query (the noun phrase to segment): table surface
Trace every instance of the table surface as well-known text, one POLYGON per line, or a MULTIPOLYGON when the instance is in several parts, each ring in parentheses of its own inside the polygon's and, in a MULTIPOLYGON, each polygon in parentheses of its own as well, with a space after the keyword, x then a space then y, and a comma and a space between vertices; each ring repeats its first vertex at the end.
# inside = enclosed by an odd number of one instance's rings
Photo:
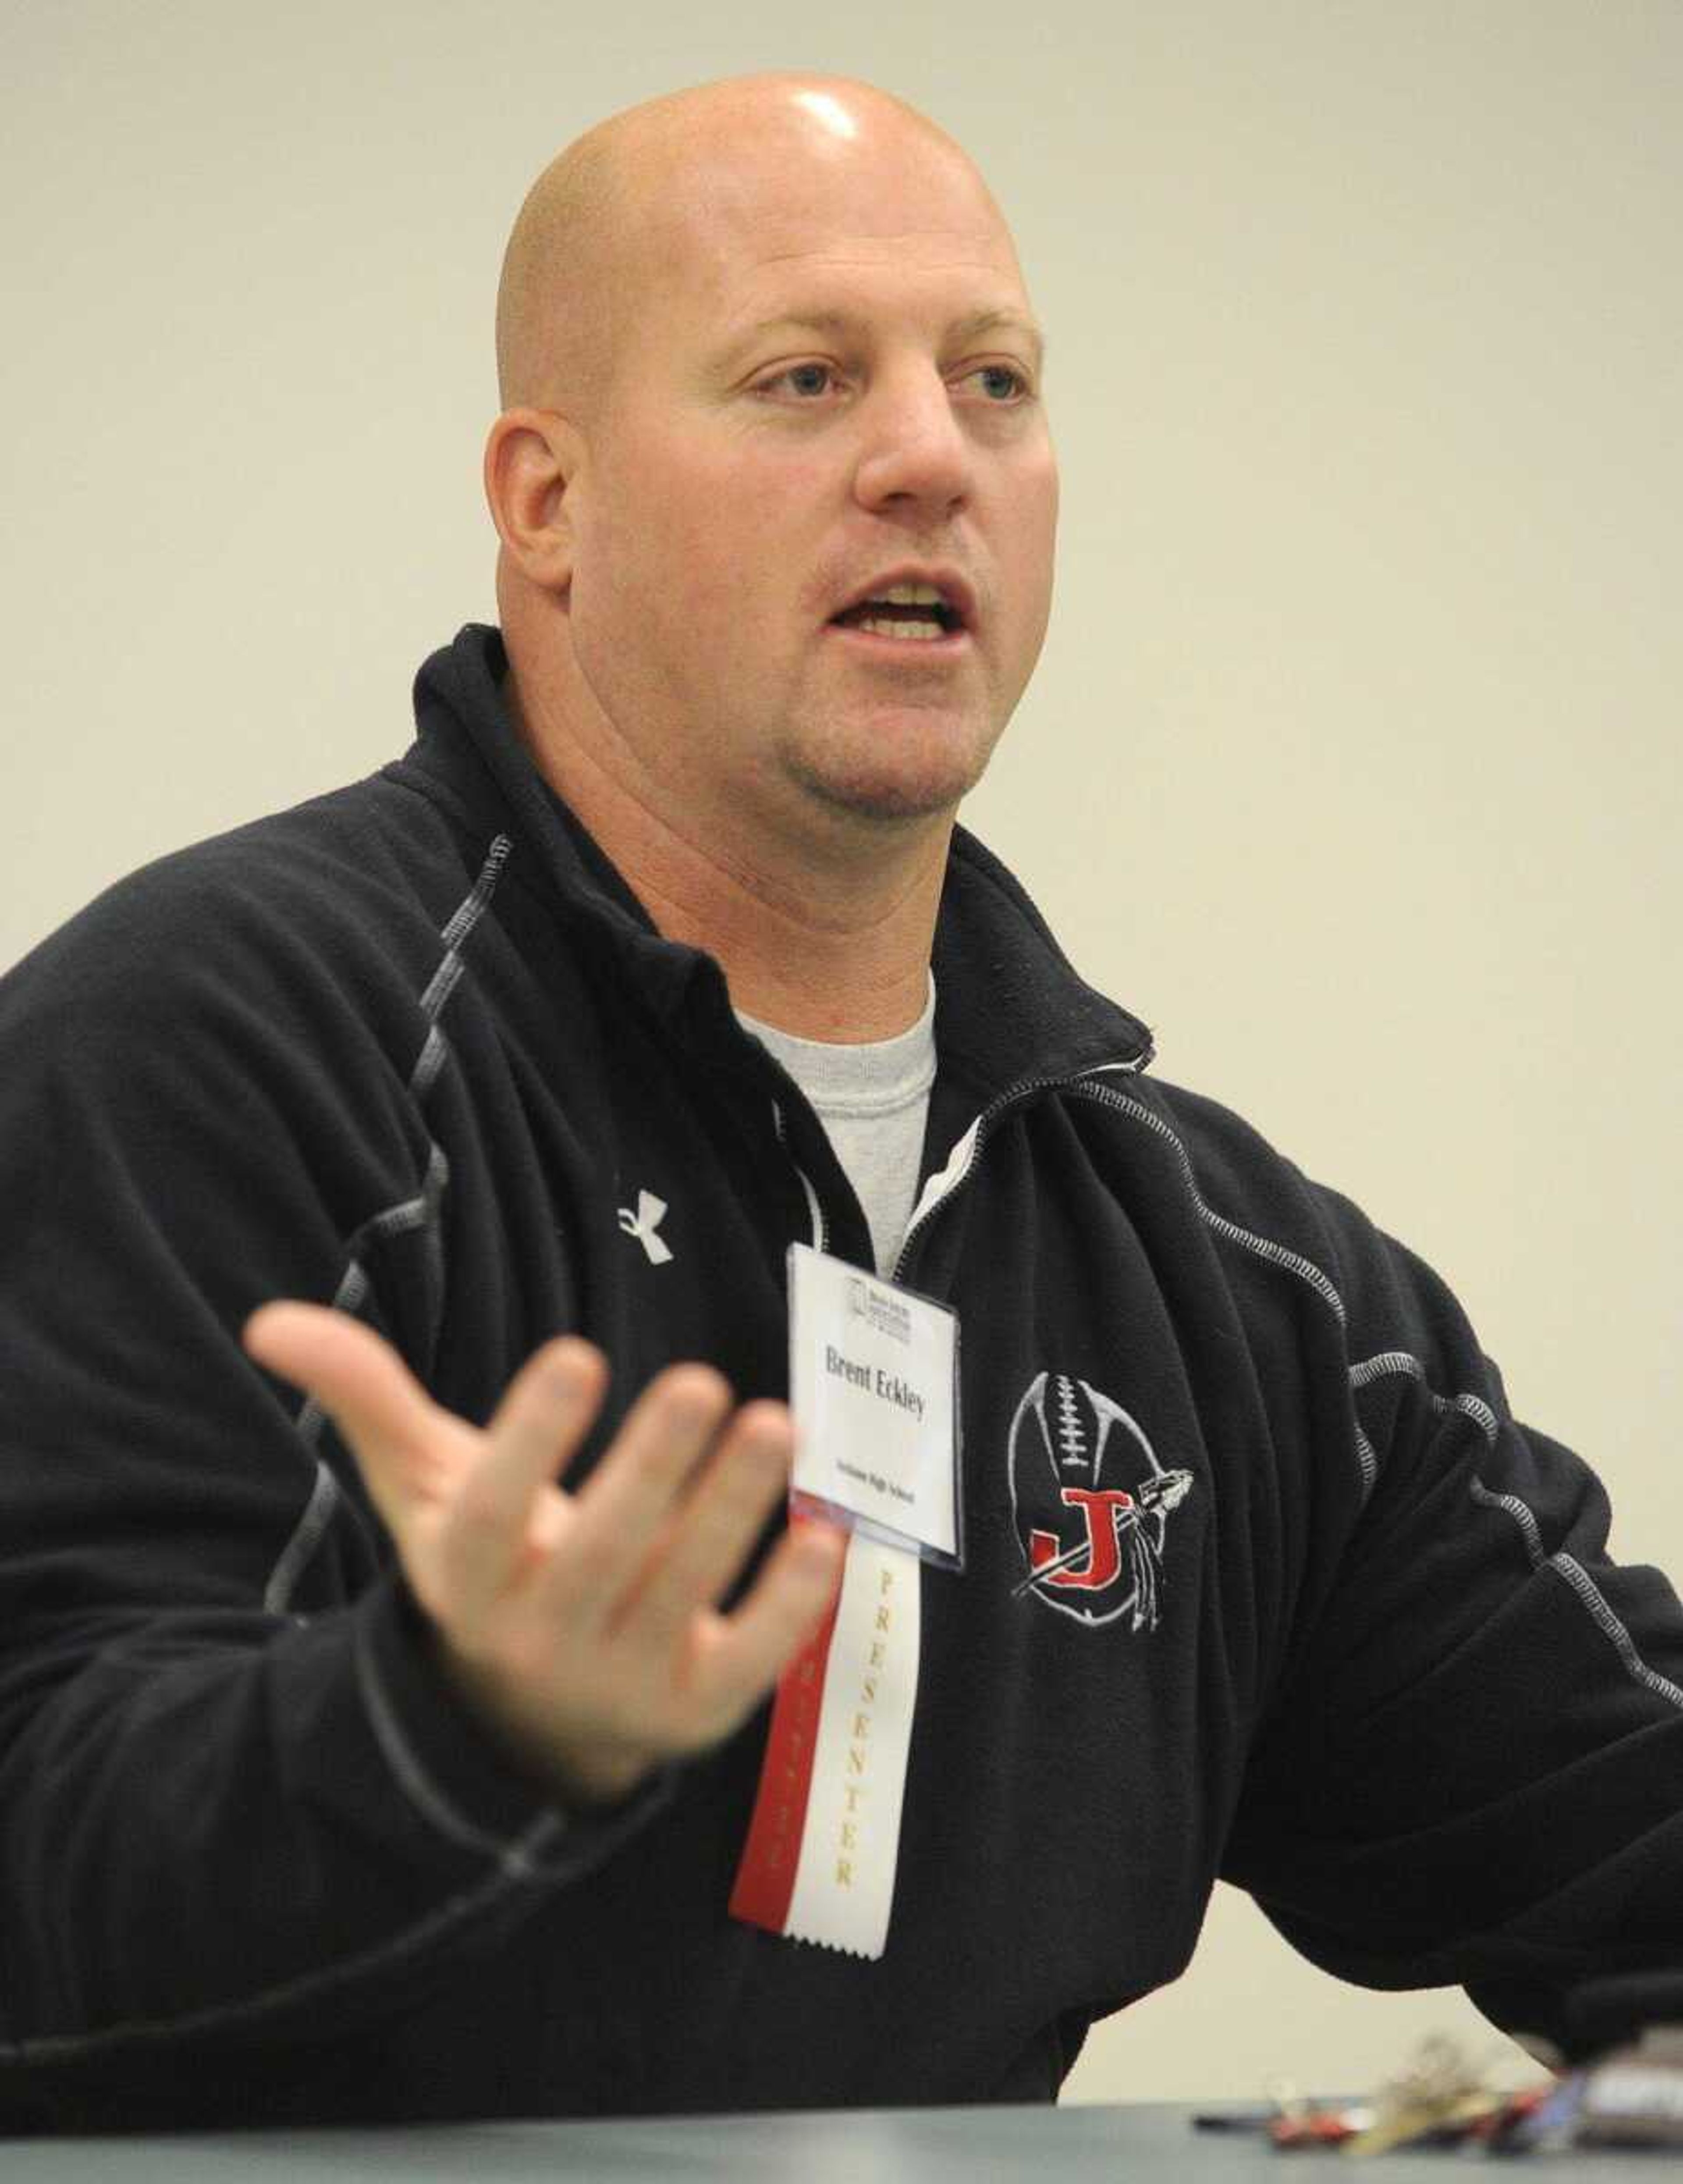
MULTIPOLYGON (((8 2184, 286 2184, 350 2183, 552 2184, 557 2176, 700 2184, 702 2179, 806 2184, 975 2184, 977 2179, 1047 2176, 1056 2184, 1121 2184, 1121 2180, 1174 2180, 1174 2184, 1301 2184, 1309 2174, 1328 2184, 1347 2167, 1325 2153, 1281 2154, 1253 2134, 1194 2131, 1190 2106, 1142 2103, 1118 2106, 991 2107, 764 2114, 732 2117, 636 2119, 576 2122, 492 2122, 414 2127, 8 2141, 0 2148, 0 2171, 8 2184)), ((1538 2157, 1547 2176, 1594 2184, 1627 2184, 1652 2174, 1651 2156, 1608 2152, 1538 2157)), ((1354 2172, 1366 2184, 1425 2184, 1451 2155, 1404 2152, 1364 2160, 1354 2172)))

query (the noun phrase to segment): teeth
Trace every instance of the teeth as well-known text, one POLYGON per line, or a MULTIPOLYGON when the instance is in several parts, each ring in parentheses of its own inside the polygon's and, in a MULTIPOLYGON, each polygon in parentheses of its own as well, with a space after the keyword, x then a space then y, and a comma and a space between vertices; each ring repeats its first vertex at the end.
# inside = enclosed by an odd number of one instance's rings
POLYGON ((943 595, 937 588, 921 582, 908 582, 894 586, 872 596, 888 603, 914 604, 937 605, 942 604, 943 595))
MULTIPOLYGON (((903 621, 876 618, 868 618, 856 626, 863 630, 886 636, 924 641, 938 641, 947 634, 939 625, 923 622, 903 621)), ((889 594, 892 599, 898 594, 889 594)))

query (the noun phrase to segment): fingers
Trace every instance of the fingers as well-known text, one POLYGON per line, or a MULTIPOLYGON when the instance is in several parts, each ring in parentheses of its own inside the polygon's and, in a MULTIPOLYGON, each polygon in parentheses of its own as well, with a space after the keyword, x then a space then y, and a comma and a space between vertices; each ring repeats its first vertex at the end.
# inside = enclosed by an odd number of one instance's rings
POLYGON ((258 1362, 305 1389, 334 1415, 366 1431, 397 1438, 422 1426, 435 1407, 395 1349, 364 1324, 336 1310, 292 1300, 263 1305, 247 1320, 242 1335, 245 1348, 258 1362))
POLYGON ((256 1362, 308 1390, 340 1428, 396 1540, 416 1593, 464 1659, 527 1660, 522 1719, 587 1720, 616 1689, 643 1742, 679 1749, 725 1733, 758 1701, 836 1600, 846 1536, 821 1524, 798 1523, 777 1543, 746 1597, 728 1618, 714 1613, 787 1490, 793 1426, 784 1404, 754 1402, 731 1418, 732 1392, 718 1372, 696 1362, 667 1368, 638 1396, 588 1480, 570 1494, 559 1483, 600 1413, 608 1374, 603 1354, 580 1337, 561 1336, 542 1347, 513 1379, 488 1429, 482 1432, 433 1401, 390 1344, 346 1313, 288 1300, 263 1306, 247 1321, 242 1339, 256 1362))
POLYGON ((603 1619, 638 1574, 680 1489, 711 1444, 729 1413, 732 1393, 720 1375, 703 1365, 685 1364, 664 1370, 639 1396, 591 1478, 575 1497, 575 1518, 564 1551, 555 1557, 555 1591, 569 1613, 590 1622, 603 1619))
POLYGON ((308 1390, 336 1414, 355 1415, 375 1425, 400 1424, 409 1417, 413 1403, 429 1401, 395 1350, 364 1324, 333 1308, 290 1300, 266 1303, 248 1317, 242 1334, 244 1347, 258 1362, 308 1390))
POLYGON ((492 1464, 510 1478, 557 1479, 573 1459, 599 1409, 608 1384, 608 1368, 602 1352, 581 1336, 563 1335, 551 1340, 533 1354, 510 1382, 487 1431, 497 1448, 492 1464))
POLYGON ((258 1363, 307 1390, 332 1418, 357 1457, 382 1513, 392 1520, 392 1507, 434 1497, 443 1489, 438 1425, 449 1418, 429 1397, 394 1348, 372 1330, 340 1311, 286 1300, 263 1306, 247 1319, 242 1334, 245 1349, 258 1363))
POLYGON ((749 1595, 728 1618, 715 1618, 697 1669, 697 1680, 714 1703, 739 1719, 763 1696, 835 1606, 838 1596, 847 1554, 847 1534, 822 1521, 802 1520, 792 1523, 769 1557, 749 1595))
POLYGON ((486 1611, 500 1591, 539 1557, 545 1546, 534 1524, 535 1504, 570 1463, 598 1412, 607 1384, 607 1368, 600 1351, 577 1337, 553 1340, 535 1352, 513 1379, 462 1484, 439 1542, 440 1569, 455 1612, 469 1619, 486 1611))
POLYGON ((765 1402, 739 1410, 692 1490, 673 1515, 642 1582, 624 1603, 623 1619, 636 1618, 653 1636, 672 1641, 697 1608, 714 1605, 736 1577, 786 1489, 793 1446, 793 1424, 785 1406, 765 1402))

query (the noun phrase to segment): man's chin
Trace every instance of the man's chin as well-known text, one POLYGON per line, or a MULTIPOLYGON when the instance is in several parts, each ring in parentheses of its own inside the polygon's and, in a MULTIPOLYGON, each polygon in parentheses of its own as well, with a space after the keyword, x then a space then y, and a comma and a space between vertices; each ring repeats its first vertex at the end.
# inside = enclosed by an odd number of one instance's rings
POLYGON ((891 827, 950 817, 984 772, 988 752, 948 749, 901 752, 886 763, 880 751, 853 755, 847 761, 831 755, 827 762, 797 762, 792 771, 801 787, 818 803, 838 816, 845 814, 862 822, 891 827))
POLYGON ((969 785, 940 790, 932 785, 917 788, 903 783, 853 782, 843 783, 815 779, 805 783, 809 792, 827 811, 869 825, 892 827, 951 816, 969 785))

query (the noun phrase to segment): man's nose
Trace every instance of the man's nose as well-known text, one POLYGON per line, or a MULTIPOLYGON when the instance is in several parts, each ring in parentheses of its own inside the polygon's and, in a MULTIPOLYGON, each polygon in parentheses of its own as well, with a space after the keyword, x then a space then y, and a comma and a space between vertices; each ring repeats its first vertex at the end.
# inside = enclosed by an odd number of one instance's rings
POLYGON ((949 386, 937 371, 927 367, 908 370, 880 382, 866 404, 864 440, 856 476, 856 494, 863 504, 875 509, 897 501, 926 506, 943 513, 965 500, 971 486, 972 452, 949 386))

